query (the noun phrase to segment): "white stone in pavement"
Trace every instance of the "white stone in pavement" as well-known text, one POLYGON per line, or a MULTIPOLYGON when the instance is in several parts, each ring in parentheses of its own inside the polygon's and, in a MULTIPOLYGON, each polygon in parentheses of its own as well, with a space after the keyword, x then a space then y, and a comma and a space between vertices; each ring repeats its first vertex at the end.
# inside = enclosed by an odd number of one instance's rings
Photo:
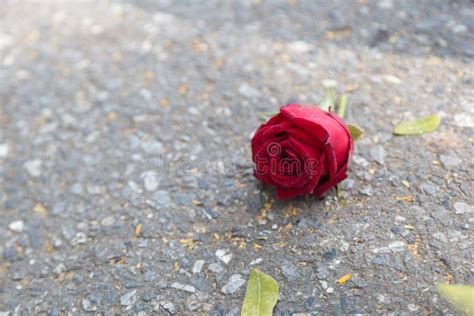
POLYGON ((229 279, 228 283, 222 287, 221 291, 224 293, 228 294, 232 294, 236 292, 241 286, 245 284, 245 280, 243 278, 240 274, 233 274, 229 279))
POLYGON ((42 168, 42 161, 38 159, 28 160, 24 165, 24 167, 29 174, 29 175, 33 177, 37 177, 41 176, 42 168))
POLYGON ((16 233, 20 233, 24 230, 24 226, 25 226, 23 221, 21 220, 17 220, 12 222, 8 225, 9 230, 16 233))

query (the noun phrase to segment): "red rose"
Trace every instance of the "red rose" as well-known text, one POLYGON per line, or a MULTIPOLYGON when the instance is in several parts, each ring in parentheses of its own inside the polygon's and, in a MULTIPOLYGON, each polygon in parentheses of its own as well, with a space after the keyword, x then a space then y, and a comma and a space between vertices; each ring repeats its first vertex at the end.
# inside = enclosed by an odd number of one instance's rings
POLYGON ((267 123, 260 126, 251 141, 253 160, 255 164, 254 174, 260 180, 271 185, 275 186, 278 198, 283 199, 311 193, 317 196, 321 196, 334 185, 346 178, 346 172, 352 157, 354 147, 352 137, 345 123, 332 111, 327 112, 315 106, 304 106, 297 104, 290 104, 281 108, 279 113, 269 119, 267 123))

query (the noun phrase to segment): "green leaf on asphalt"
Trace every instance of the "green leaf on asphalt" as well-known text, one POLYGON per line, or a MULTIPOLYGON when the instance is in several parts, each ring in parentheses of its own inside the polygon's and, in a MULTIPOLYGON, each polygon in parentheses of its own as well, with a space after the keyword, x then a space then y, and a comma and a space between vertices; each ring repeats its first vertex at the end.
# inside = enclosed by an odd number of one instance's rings
POLYGON ((417 119, 410 121, 403 122, 397 125, 394 130, 394 135, 407 135, 420 134, 433 131, 439 126, 441 119, 440 114, 436 114, 427 116, 417 119))
POLYGON ((250 273, 246 291, 245 297, 241 311, 241 316, 271 316, 274 307, 277 302, 278 296, 278 282, 270 276, 254 268, 250 273))
POLYGON ((467 315, 474 315, 474 285, 450 284, 445 284, 437 283, 436 286, 439 292, 449 301, 461 312, 463 312, 467 315))
POLYGON ((346 111, 348 99, 348 96, 345 94, 344 94, 340 96, 339 103, 337 109, 337 115, 342 118, 344 118, 346 111))
POLYGON ((363 134, 363 130, 357 126, 355 125, 349 124, 347 125, 350 132, 354 141, 358 140, 363 134))
POLYGON ((335 89, 333 88, 328 88, 325 90, 325 94, 323 99, 320 103, 319 107, 324 110, 328 112, 329 108, 334 108, 336 101, 335 89))

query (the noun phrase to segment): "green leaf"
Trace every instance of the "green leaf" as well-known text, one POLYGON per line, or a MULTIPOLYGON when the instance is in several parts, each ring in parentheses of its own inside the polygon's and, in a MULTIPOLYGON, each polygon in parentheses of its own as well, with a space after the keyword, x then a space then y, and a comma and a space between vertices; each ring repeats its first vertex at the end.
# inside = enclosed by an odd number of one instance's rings
POLYGON ((250 273, 246 291, 245 297, 241 311, 241 316, 271 316, 274 307, 277 302, 278 296, 278 282, 270 276, 254 268, 250 273))
POLYGON ((325 90, 325 94, 323 99, 320 103, 319 107, 324 110, 327 111, 328 111, 330 107, 334 108, 336 101, 335 89, 333 88, 328 88, 325 90))
POLYGON ((335 186, 336 192, 336 196, 339 200, 341 197, 341 192, 340 187, 337 183, 335 186))
POLYGON ((403 122, 396 126, 393 133, 396 135, 407 135, 420 134, 433 131, 439 126, 441 119, 440 114, 433 114, 435 115, 426 116, 415 120, 403 122))
POLYGON ((437 283, 436 286, 439 292, 449 301, 460 311, 466 313, 466 315, 474 315, 474 285, 450 284, 445 284, 437 283))
POLYGON ((342 118, 344 118, 346 111, 348 99, 348 96, 345 94, 344 94, 340 96, 339 103, 337 110, 337 115, 342 118))
POLYGON ((358 140, 363 134, 363 130, 357 126, 355 125, 349 124, 347 125, 350 132, 354 141, 358 140))

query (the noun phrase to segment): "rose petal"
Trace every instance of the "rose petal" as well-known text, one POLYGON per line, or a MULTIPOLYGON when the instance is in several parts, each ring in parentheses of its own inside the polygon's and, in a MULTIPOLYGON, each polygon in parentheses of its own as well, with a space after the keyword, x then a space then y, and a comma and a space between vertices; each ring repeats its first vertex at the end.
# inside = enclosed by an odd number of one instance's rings
POLYGON ((256 132, 251 141, 252 152, 254 152, 258 150, 258 147, 262 145, 262 136, 265 132, 270 126, 261 126, 256 132))
MULTIPOLYGON (((310 146, 305 143, 301 142, 298 140, 291 137, 289 139, 292 144, 297 151, 303 156, 304 160, 304 165, 306 169, 311 162, 316 164, 317 177, 316 181, 312 175, 311 177, 312 181, 309 181, 314 183, 312 187, 308 188, 309 192, 311 192, 319 179, 321 175, 321 170, 325 165, 324 156, 322 152, 318 149, 310 146)), ((309 170, 305 170, 305 172, 307 175, 309 170)))
POLYGON ((322 184, 317 186, 313 193, 315 195, 319 197, 321 197, 331 188, 338 183, 343 180, 347 177, 346 170, 347 172, 347 165, 346 165, 334 176, 329 178, 326 182, 322 184))
POLYGON ((274 160, 275 165, 272 165, 271 168, 270 176, 277 185, 283 187, 287 188, 294 187, 298 187, 300 188, 304 186, 309 182, 310 178, 303 172, 303 168, 301 160, 293 160, 299 164, 295 167, 299 169, 299 173, 293 175, 287 174, 282 170, 284 162, 286 158, 281 159, 281 157, 274 160))
POLYGON ((300 188, 300 189, 306 185, 309 181, 309 177, 308 179, 303 172, 298 175, 294 176, 287 176, 276 174, 272 174, 270 175, 272 179, 276 184, 277 187, 288 188, 300 188))
POLYGON ((309 193, 313 192, 318 183, 321 178, 322 174, 322 170, 323 170, 325 165, 323 161, 319 161, 315 167, 306 165, 307 169, 311 168, 311 170, 307 170, 306 169, 305 174, 311 176, 311 180, 307 183, 306 191, 309 193))
POLYGON ((264 124, 260 125, 260 126, 255 133, 251 140, 252 148, 262 143, 261 138, 262 136, 269 127, 276 125, 281 123, 285 118, 281 113, 278 113, 278 114, 272 117, 264 124))
POLYGON ((265 129, 261 136, 261 142, 265 142, 269 140, 272 140, 276 142, 285 138, 287 134, 288 124, 287 122, 287 124, 281 123, 283 124, 279 124, 271 126, 265 129), (281 133, 283 135, 279 136, 277 136, 281 133))
POLYGON ((326 146, 326 152, 325 150, 326 158, 326 164, 327 170, 329 174, 329 177, 331 177, 335 175, 337 171, 337 164, 336 155, 334 150, 331 144, 327 143, 326 146))
POLYGON ((351 134, 347 126, 341 118, 334 112, 331 111, 327 113, 344 129, 349 137, 351 137, 351 134))
POLYGON ((277 114, 269 118, 269 120, 264 124, 269 126, 279 124, 284 121, 285 118, 284 117, 281 113, 277 113, 277 114))
MULTIPOLYGON (((317 185, 322 175, 322 170, 324 170, 324 162, 322 156, 315 159, 316 163, 316 167, 314 170, 314 166, 310 166, 308 163, 308 160, 305 161, 304 164, 305 169, 303 173, 308 180, 304 185, 304 187, 296 188, 298 187, 277 187, 277 195, 279 199, 284 199, 301 195, 312 193, 317 185), (311 171, 307 169, 313 167, 311 171)), ((314 157, 311 157, 307 159, 310 159, 314 157)))
POLYGON ((315 147, 301 141, 291 136, 289 138, 290 143, 291 143, 293 148, 305 159, 313 158, 314 159, 319 159, 321 153, 322 152, 315 147))
POLYGON ((277 195, 278 199, 286 199, 307 194, 307 192, 302 192, 301 188, 281 188, 277 187, 276 190, 277 195))
POLYGON ((292 187, 294 188, 287 188, 277 187, 276 189, 277 197, 280 199, 286 199, 311 193, 316 185, 321 175, 321 172, 320 172, 323 168, 323 164, 319 164, 316 172, 312 179, 306 184, 304 188, 292 187))
POLYGON ((267 152, 264 147, 264 146, 260 144, 253 148, 252 149, 252 154, 253 152, 252 158, 253 162, 257 163, 257 158, 262 158, 262 159, 267 157, 268 156, 267 152))
POLYGON ((326 123, 324 126, 329 133, 329 137, 327 141, 334 149, 335 154, 338 166, 344 165, 349 158, 349 153, 353 147, 353 142, 352 137, 347 127, 344 123, 335 113, 331 112, 325 113, 327 118, 326 123))
POLYGON ((324 148, 324 143, 320 140, 315 137, 310 133, 304 129, 298 126, 294 125, 287 129, 288 136, 289 135, 294 138, 311 145, 317 148, 324 148))
POLYGON ((300 126, 312 133, 319 139, 332 145, 335 153, 337 164, 342 166, 348 159, 348 153, 351 147, 351 138, 347 128, 340 118, 331 112, 326 112, 315 106, 303 106, 296 104, 289 104, 288 106, 281 109, 281 112, 296 125, 300 126))
POLYGON ((257 152, 256 151, 253 157, 252 157, 255 164, 254 172, 254 176, 258 179, 262 181, 271 185, 276 185, 276 184, 271 178, 269 175, 269 166, 270 158, 267 152, 267 150, 265 146, 260 146, 257 152))
POLYGON ((348 137, 349 141, 349 147, 347 159, 348 165, 352 160, 352 158, 354 150, 354 141, 352 137, 352 135, 349 130, 348 127, 338 115, 333 112, 329 112, 329 113, 342 127, 345 131, 348 137))
MULTIPOLYGON (((268 164, 269 171, 269 175, 273 181, 277 186, 281 186, 286 188, 291 187, 301 187, 305 185, 310 179, 304 174, 303 169, 303 165, 304 161, 301 155, 293 148, 293 144, 288 140, 284 140, 279 144, 281 152, 277 155, 270 157, 269 166, 268 164), (297 174, 292 175, 286 174, 282 169, 286 164, 297 163, 295 167, 299 169, 297 174), (284 157, 285 152, 287 154, 292 154, 293 158, 284 157)), ((271 142, 270 145, 274 145, 271 142)))
POLYGON ((289 148, 285 147, 284 149, 288 156, 292 157, 290 158, 293 158, 297 159, 301 157, 295 152, 293 148, 289 148))
POLYGON ((314 119, 314 114, 305 110, 307 107, 303 108, 299 105, 295 104, 290 104, 280 109, 281 112, 289 121, 311 133, 314 137, 324 143, 329 136, 327 132, 321 124, 318 124, 318 120, 314 119))

